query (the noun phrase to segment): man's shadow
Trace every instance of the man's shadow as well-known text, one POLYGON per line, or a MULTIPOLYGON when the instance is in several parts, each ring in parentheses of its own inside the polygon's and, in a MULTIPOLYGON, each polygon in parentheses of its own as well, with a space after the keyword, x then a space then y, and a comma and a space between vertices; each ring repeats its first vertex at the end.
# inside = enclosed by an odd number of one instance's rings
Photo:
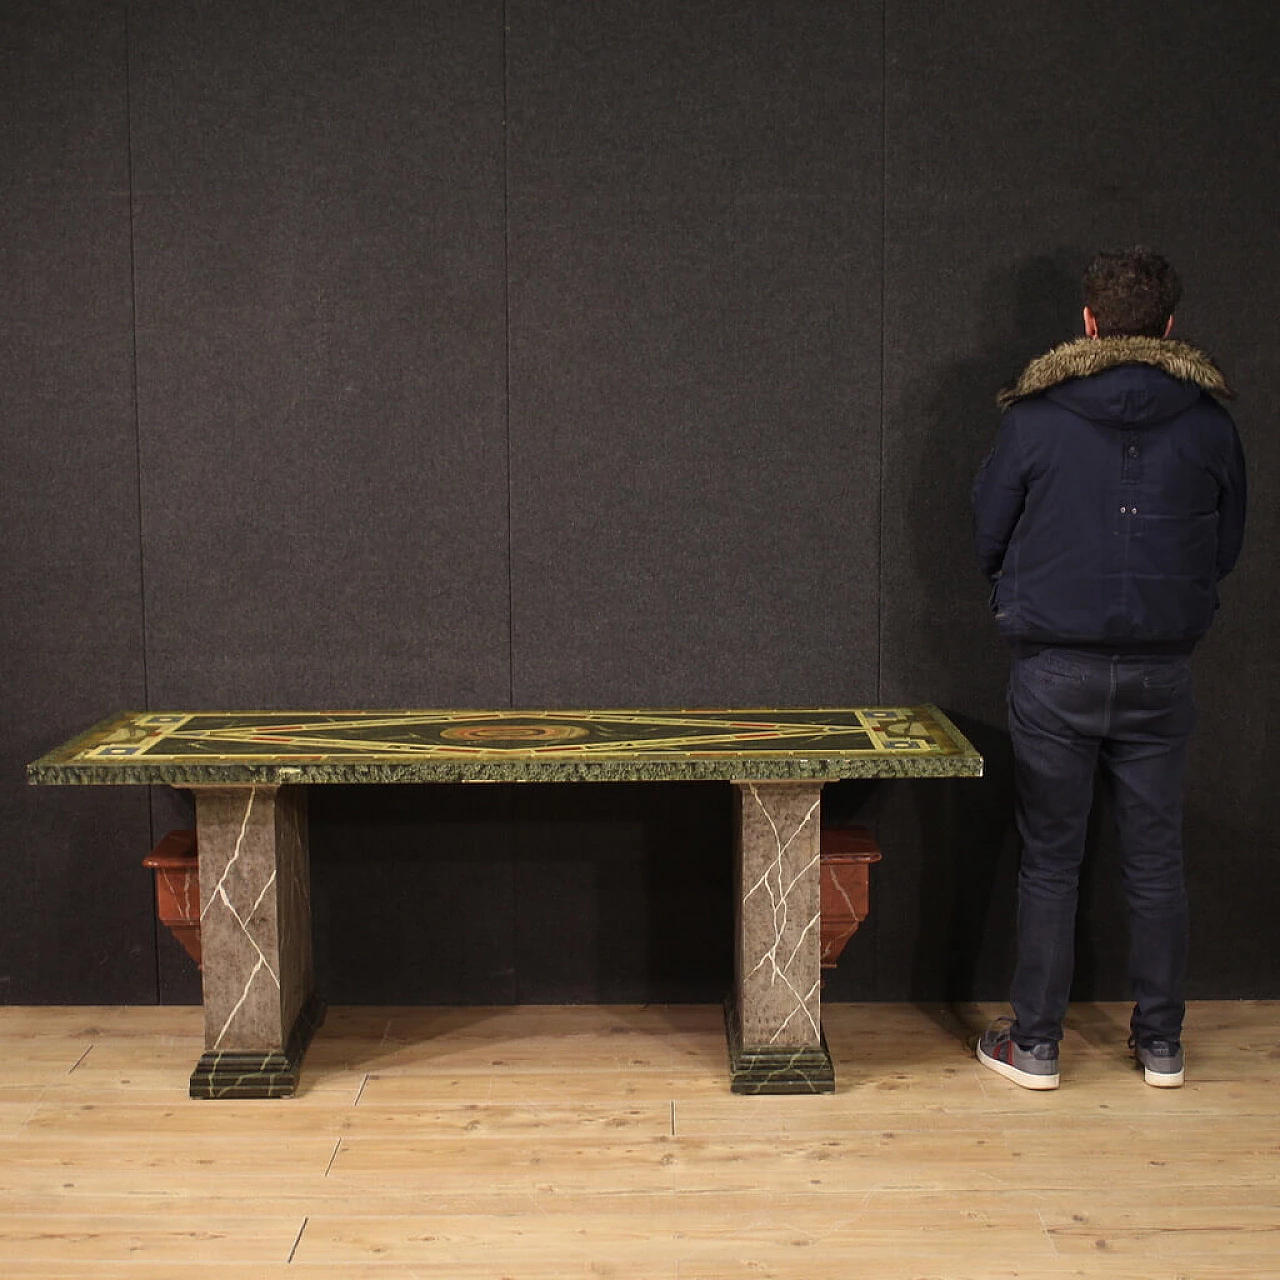
POLYGON ((1003 708, 1009 656, 991 618, 973 552, 970 483, 994 441, 1000 420, 994 397, 1033 357, 1077 335, 1080 306, 1079 271, 1088 253, 1066 246, 1052 254, 1019 261, 992 274, 966 318, 974 323, 977 345, 972 354, 939 370, 924 386, 912 415, 919 427, 914 485, 939 505, 929 523, 912 526, 913 589, 939 604, 938 615, 923 631, 919 655, 924 665, 923 682, 984 757, 984 779, 916 782, 905 799, 917 817, 921 850, 918 890, 919 927, 912 957, 911 997, 922 1002, 944 1001, 938 1016, 954 1029, 970 1030, 963 1006, 972 1001, 1005 1000, 1014 956, 1018 843, 1013 824, 1013 762, 1003 708))

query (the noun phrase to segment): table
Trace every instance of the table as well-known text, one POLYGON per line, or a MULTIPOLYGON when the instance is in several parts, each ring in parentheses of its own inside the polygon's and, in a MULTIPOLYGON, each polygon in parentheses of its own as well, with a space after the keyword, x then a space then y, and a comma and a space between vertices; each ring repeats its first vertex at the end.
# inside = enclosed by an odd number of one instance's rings
POLYGON ((821 1031, 819 865, 820 802, 823 783, 846 778, 980 776, 983 759, 942 712, 930 705, 904 707, 657 710, 466 710, 298 712, 126 712, 115 715, 27 767, 31 783, 84 785, 161 784, 190 789, 195 795, 199 856, 205 1050, 189 1081, 192 1097, 282 1097, 295 1092, 304 1052, 324 1013, 313 979, 306 795, 309 786, 332 784, 716 780, 734 785, 736 884, 735 987, 726 1004, 731 1086, 736 1093, 831 1092, 835 1075, 821 1031))

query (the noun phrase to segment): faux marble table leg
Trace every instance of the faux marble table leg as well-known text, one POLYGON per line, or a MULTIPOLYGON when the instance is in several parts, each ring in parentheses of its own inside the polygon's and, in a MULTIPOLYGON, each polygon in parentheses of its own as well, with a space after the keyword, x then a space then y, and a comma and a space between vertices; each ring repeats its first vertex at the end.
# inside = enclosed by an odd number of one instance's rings
POLYGON ((303 1053, 323 1015, 323 1005, 314 997, 306 797, 303 787, 246 786, 195 789, 201 894, 205 1051, 190 1080, 192 1097, 281 1097, 294 1093, 303 1053))
POLYGON ((728 1027, 732 1090, 739 1093, 814 1093, 834 1091, 834 1072, 821 1029, 820 783, 743 783, 736 784, 737 923, 736 990, 729 1004, 728 1027))

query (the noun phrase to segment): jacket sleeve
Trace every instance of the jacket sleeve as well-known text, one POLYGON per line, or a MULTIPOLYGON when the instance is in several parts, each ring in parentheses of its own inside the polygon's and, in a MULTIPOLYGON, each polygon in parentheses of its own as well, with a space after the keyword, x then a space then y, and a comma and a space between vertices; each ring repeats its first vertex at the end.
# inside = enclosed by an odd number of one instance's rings
POLYGON ((1000 573, 1010 539, 1022 513, 1027 492, 1026 469, 1019 444, 1015 413, 1011 412, 1005 416, 994 447, 981 466, 973 486, 972 497, 975 545, 980 568, 989 580, 994 580, 1000 573))
POLYGON ((1217 559, 1217 579, 1225 577, 1233 568, 1240 552, 1243 540, 1247 501, 1247 483, 1245 462, 1238 434, 1232 424, 1229 445, 1219 478, 1219 513, 1217 559))

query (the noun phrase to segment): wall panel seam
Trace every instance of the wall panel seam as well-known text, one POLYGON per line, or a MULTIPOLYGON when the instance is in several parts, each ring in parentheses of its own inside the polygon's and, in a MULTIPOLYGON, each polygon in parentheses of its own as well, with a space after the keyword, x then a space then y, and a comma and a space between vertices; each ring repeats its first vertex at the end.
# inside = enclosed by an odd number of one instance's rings
MULTIPOLYGON (((127 221, 129 265, 129 312, 128 317, 131 391, 134 445, 138 582, 138 630, 144 709, 151 709, 149 682, 141 423, 138 364, 136 238, 135 215, 136 204, 133 138, 131 28, 129 4, 122 4, 123 48, 123 72, 127 221)), ((159 923, 155 913, 150 912, 153 992, 154 1004, 162 1004, 159 923)), ((148 847, 154 847, 156 822, 154 792, 149 787, 147 797, 147 825, 148 847)))
POLYGON ((885 643, 885 506, 887 355, 886 343, 888 252, 888 114, 889 110, 888 11, 891 0, 881 0, 882 37, 881 52, 881 106, 880 278, 880 366, 877 500, 876 700, 884 701, 883 662, 885 643))
POLYGON ((504 365, 504 407, 506 491, 508 649, 508 707, 514 707, 516 678, 515 669, 514 533, 513 528, 512 425, 511 402, 512 378, 511 317, 511 250, 509 104, 509 29, 508 0, 503 0, 501 8, 502 37, 501 42, 502 108, 503 256, 504 365))
POLYGON ((148 658, 143 484, 137 319, 137 253, 135 217, 136 201, 133 145, 132 76, 131 44, 132 34, 129 18, 129 5, 123 5, 125 142, 127 218, 129 253, 129 334, 131 391, 135 457, 135 485, 137 518, 138 588, 143 698, 146 709, 150 709, 148 658))

